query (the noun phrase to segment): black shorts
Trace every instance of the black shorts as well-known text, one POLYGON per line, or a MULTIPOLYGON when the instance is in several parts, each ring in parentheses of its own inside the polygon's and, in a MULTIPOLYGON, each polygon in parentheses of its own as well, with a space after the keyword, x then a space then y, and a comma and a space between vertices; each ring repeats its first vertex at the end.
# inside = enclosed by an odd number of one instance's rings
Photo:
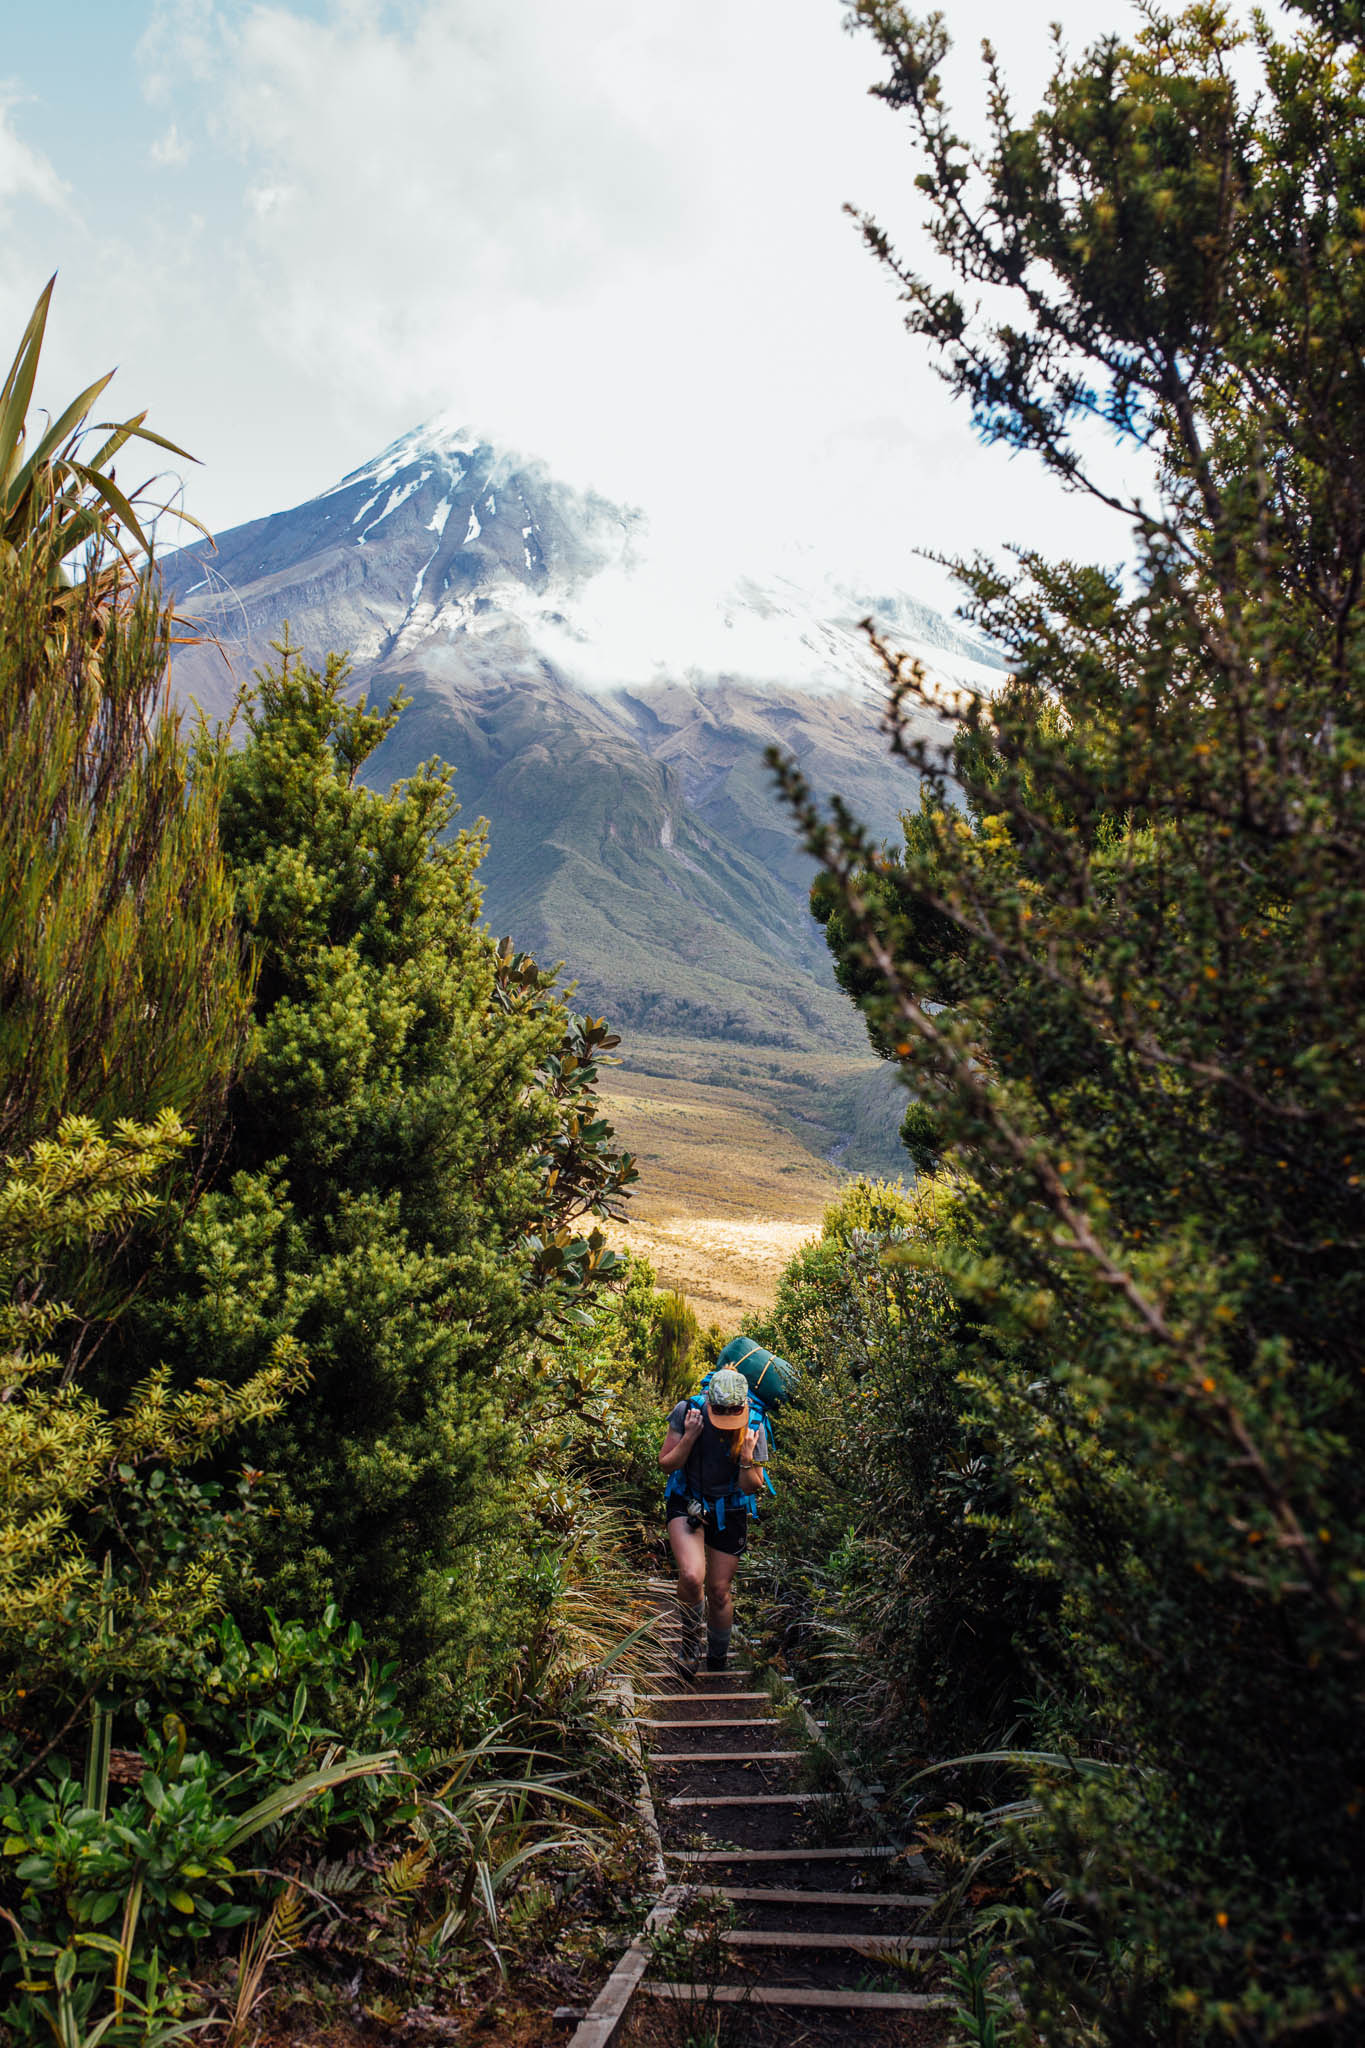
MULTIPOLYGON (((724 1529, 719 1528, 713 1515, 707 1515, 703 1524, 705 1548, 723 1554, 737 1557, 743 1554, 747 1543, 748 1512, 745 1508, 727 1508, 724 1529)), ((686 1518, 687 1508, 675 1500, 665 1501, 665 1526, 677 1518, 686 1518)))

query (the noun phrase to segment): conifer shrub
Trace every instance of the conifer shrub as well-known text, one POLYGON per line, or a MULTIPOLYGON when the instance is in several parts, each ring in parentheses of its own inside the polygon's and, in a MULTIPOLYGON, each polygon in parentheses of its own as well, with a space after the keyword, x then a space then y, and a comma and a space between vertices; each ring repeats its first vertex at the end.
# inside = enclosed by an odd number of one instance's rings
POLYGON ((186 1380, 214 1365, 245 1379, 283 1336, 301 1344, 309 1361, 309 1390, 257 1436, 254 1455, 277 1489, 246 1611, 309 1619, 335 1603, 397 1667, 405 1701, 435 1729, 486 1714, 535 1617, 534 1573, 515 1496, 526 1475, 538 1348, 584 1317, 580 1302, 616 1270, 598 1222, 635 1174, 595 1107, 596 1060, 615 1042, 599 1020, 571 1016, 554 993, 554 978, 492 938, 479 921, 480 832, 455 832, 450 771, 436 765, 381 796, 356 778, 394 719, 347 702, 343 661, 313 672, 285 644, 247 713, 247 739, 225 768, 220 828, 256 970, 254 1021, 245 1061, 228 1103, 229 1134, 214 1188, 185 1220, 136 1330, 174 1356, 186 1380))
POLYGON ((1365 1567, 1365 1364, 1361 1291, 1362 819, 1361 520, 1365 81, 1356 10, 1301 0, 1286 31, 1252 27, 1257 93, 1238 87, 1239 35, 1223 9, 1197 6, 1059 62, 1041 110, 1022 124, 994 77, 990 146, 975 162, 954 133, 942 90, 945 25, 874 0, 849 10, 878 39, 888 71, 878 93, 912 125, 935 239, 960 285, 924 283, 869 219, 864 230, 984 434, 1036 454, 1067 483, 1131 514, 1134 559, 1120 572, 1022 550, 1014 566, 964 565, 971 612, 1009 656, 1011 686, 960 705, 950 754, 905 715, 943 702, 918 667, 885 647, 891 742, 922 783, 901 847, 880 850, 838 806, 826 816, 788 767, 782 780, 827 875, 819 901, 847 983, 917 1097, 912 1142, 951 1178, 961 1218, 938 1270, 984 1328, 959 1376, 978 1426, 1000 1441, 1014 1487, 1004 1526, 1023 1573, 1053 1586, 1051 1755, 1018 1759, 1025 1794, 1007 1823, 1021 1872, 1004 1928, 1031 2037, 1061 2043, 1355 2041, 1365 2018, 1360 1910, 1365 1567), (1084 428, 1097 419, 1151 459, 1150 490, 1128 505, 1096 471, 1084 428))
POLYGON ((1035 1611, 1049 1596, 1019 1572, 1005 1525, 1014 1492, 1007 1450, 977 1419, 961 1376, 974 1344, 988 1340, 939 1268, 960 1227, 952 1191, 857 1180, 826 1210, 821 1235, 800 1249, 780 1276, 773 1313, 746 1325, 748 1333, 801 1368, 796 1397, 783 1405, 777 1428, 777 1491, 763 1506, 764 1541, 756 1560, 770 1583, 770 1612, 785 1658, 820 1697, 843 1739, 911 1813, 923 1798, 915 1775, 926 1762, 997 1739, 1041 1679, 1031 1660, 1044 1646, 1035 1611))
POLYGON ((54 1138, 39 1141, 0 1181, 0 1478, 0 1726, 0 1750, 44 1746, 53 1717, 76 1719, 99 1696, 130 1691, 178 1671, 208 1631, 239 1563, 241 1520, 191 1474, 223 1440, 278 1409, 298 1374, 298 1350, 289 1338, 277 1343, 262 1368, 236 1386, 204 1377, 192 1389, 174 1389, 165 1368, 152 1363, 123 1406, 111 1410, 67 1371, 60 1336, 80 1323, 79 1304, 52 1295, 48 1285, 54 1263, 144 1222, 189 1136, 169 1113, 150 1128, 122 1121, 106 1139, 89 1119, 65 1119, 54 1138))

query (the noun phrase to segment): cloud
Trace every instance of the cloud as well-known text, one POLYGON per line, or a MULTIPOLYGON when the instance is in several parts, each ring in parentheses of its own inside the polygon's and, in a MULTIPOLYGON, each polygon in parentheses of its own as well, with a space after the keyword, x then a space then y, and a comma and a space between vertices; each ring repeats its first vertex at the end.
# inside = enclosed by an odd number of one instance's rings
MULTIPOLYGON (((188 215, 160 228, 155 261, 173 296, 174 331, 206 390, 204 429, 184 428, 212 464, 204 483, 240 519, 317 488, 426 416, 450 409, 578 482, 645 505, 653 521, 722 564, 761 568, 754 553, 804 547, 837 566, 916 581, 913 548, 965 549, 1013 530, 1036 535, 1041 512, 1063 534, 1069 510, 1035 469, 977 449, 919 346, 904 338, 893 292, 840 210, 845 199, 876 208, 902 243, 916 244, 919 203, 902 126, 865 92, 879 65, 869 40, 841 36, 835 0, 517 0, 317 0, 215 7, 210 0, 158 0, 138 51, 146 92, 196 144, 184 205, 212 175, 216 192, 198 248, 173 261, 188 215)), ((1016 0, 1004 33, 1042 75, 1052 0, 1016 0)), ((954 17, 965 44, 1001 28, 997 0, 963 0, 954 17)))
POLYGON ((212 74, 208 126, 246 170, 235 288, 268 324, 270 349, 394 432, 447 407, 569 473, 716 533, 778 523, 824 470, 820 519, 847 526, 857 507, 830 501, 838 437, 909 389, 932 394, 926 371, 915 372, 886 295, 839 209, 849 187, 890 183, 889 136, 863 98, 868 62, 832 30, 828 0, 652 0, 648 8, 615 0, 523 0, 513 9, 455 0, 310 12, 275 4, 232 13, 183 3, 163 10, 151 47, 159 89, 173 92, 212 74), (179 37, 185 56, 179 88, 171 59, 179 37))
POLYGON ((15 131, 10 118, 12 109, 21 102, 21 96, 14 88, 0 85, 0 205, 26 197, 60 212, 69 208, 69 188, 46 157, 22 140, 15 131))
POLYGON ((152 164, 164 168, 181 168, 190 160, 190 147, 180 134, 176 123, 172 122, 165 134, 152 144, 149 153, 152 164))
POLYGON ((149 12, 147 25, 136 47, 135 58, 144 95, 153 102, 165 101, 188 81, 204 85, 212 81, 223 48, 223 22, 213 0, 155 0, 149 12))

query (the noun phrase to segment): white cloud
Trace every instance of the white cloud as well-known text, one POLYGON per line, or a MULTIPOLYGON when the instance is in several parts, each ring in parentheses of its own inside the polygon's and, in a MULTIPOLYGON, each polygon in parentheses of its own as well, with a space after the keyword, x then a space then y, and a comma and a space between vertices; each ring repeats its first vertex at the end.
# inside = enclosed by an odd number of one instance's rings
MULTIPOLYGON (((297 501, 432 413, 452 411, 576 482, 643 505, 678 558, 757 570, 798 547, 845 576, 941 589, 912 550, 966 551, 1013 537, 1116 555, 1122 534, 1094 538, 1094 516, 1022 461, 979 448, 920 345, 904 336, 892 286, 863 250, 842 202, 871 206, 920 260, 915 164, 902 121, 865 95, 881 64, 870 39, 841 35, 839 0, 516 0, 298 0, 298 4, 157 0, 138 52, 144 88, 194 154, 160 212, 110 219, 62 286, 102 318, 103 352, 123 359, 131 394, 205 459, 191 501, 219 527, 297 501)), ((1027 105, 1051 66, 1046 24, 1060 10, 1080 42, 1094 19, 1082 0, 955 0, 953 78, 982 104, 975 45, 991 33, 1027 105)))
POLYGON ((264 183, 249 187, 246 194, 247 205, 258 220, 263 220, 281 208, 287 205, 292 196, 291 188, 286 185, 264 183))
MULTIPOLYGON (((846 197, 882 207, 902 231, 913 226, 912 163, 894 119, 863 96, 878 66, 870 43, 842 38, 832 0, 576 0, 522 0, 512 9, 469 0, 420 0, 400 15, 362 4, 317 17, 275 4, 231 16, 182 1, 162 25, 184 37, 187 76, 204 72, 206 36, 217 36, 211 118, 223 143, 249 167, 236 289, 267 325, 270 345, 380 439, 447 407, 578 479, 635 499, 692 535, 703 522, 719 555, 800 539, 888 568, 913 546, 969 546, 988 470, 920 351, 903 337, 890 292, 840 211, 846 197)), ((1021 485, 995 457, 993 495, 1021 502, 1021 485)))
POLYGON ((152 144, 149 153, 152 164, 162 168, 181 168, 188 162, 191 153, 189 145, 180 134, 176 123, 172 122, 165 134, 152 144))
POLYGON ((24 198, 32 199, 47 207, 64 212, 69 206, 69 189, 48 159, 20 138, 11 122, 11 111, 20 101, 20 96, 13 88, 0 85, 0 204, 24 198))
MULTIPOLYGON (((26 325, 42 285, 55 267, 48 246, 34 259, 23 245, 23 238, 12 230, 12 221, 33 209, 46 230, 54 226, 70 231, 77 222, 70 191, 48 158, 17 135, 12 119, 12 110, 22 102, 20 94, 0 81, 0 220, 7 231, 0 249, 0 332, 6 337, 0 355, 0 378, 6 373, 10 355, 26 325)), ((39 401, 44 398, 40 380, 39 401)))
POLYGON ((222 31, 219 13, 212 0, 153 0, 145 29, 137 45, 136 58, 144 94, 153 102, 167 99, 188 80, 203 84, 211 81, 222 50, 222 31))

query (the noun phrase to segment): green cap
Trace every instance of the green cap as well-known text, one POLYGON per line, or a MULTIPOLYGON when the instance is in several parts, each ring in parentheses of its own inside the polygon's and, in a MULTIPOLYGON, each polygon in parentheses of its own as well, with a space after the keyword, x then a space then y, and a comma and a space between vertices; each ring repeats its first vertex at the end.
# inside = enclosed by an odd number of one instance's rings
POLYGON ((743 1375, 734 1369, 724 1368, 714 1372, 707 1389, 707 1402, 712 1411, 732 1416, 741 1409, 747 1413, 749 1401, 749 1385, 743 1375))

